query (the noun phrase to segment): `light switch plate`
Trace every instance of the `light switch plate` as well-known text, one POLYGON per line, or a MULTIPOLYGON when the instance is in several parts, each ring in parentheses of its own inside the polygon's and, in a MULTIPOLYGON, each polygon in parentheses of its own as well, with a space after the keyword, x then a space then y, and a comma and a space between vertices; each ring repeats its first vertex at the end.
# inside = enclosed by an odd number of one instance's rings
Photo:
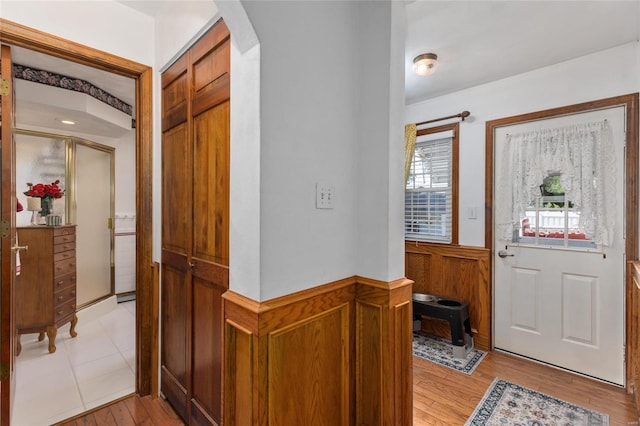
POLYGON ((327 184, 318 182, 316 185, 316 209, 331 209, 334 207, 334 203, 335 191, 332 185, 327 184))

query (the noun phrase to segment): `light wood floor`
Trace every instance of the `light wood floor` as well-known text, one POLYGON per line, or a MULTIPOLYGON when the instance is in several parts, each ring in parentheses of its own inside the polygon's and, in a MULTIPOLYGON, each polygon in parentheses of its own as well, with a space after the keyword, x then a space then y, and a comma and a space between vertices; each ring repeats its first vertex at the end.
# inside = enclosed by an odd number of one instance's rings
POLYGON ((136 395, 132 395, 116 402, 65 422, 60 423, 54 426, 79 426, 83 425, 102 426, 126 426, 141 425, 170 426, 183 425, 184 423, 180 420, 171 407, 165 400, 161 398, 153 399, 149 396, 142 398, 136 395))
MULTIPOLYGON (((623 389, 498 352, 490 352, 473 373, 469 376, 416 357, 413 358, 414 426, 462 426, 473 411, 495 377, 499 377, 559 398, 609 415, 611 426, 629 426, 638 424, 632 399, 623 389)), ((166 401, 158 398, 131 396, 116 403, 70 421, 60 424, 66 426, 95 425, 183 425, 166 401)))
POLYGON ((413 402, 414 426, 460 426, 464 424, 482 398, 487 389, 496 377, 519 384, 584 407, 603 413, 609 414, 611 426, 638 425, 632 397, 620 388, 499 352, 491 351, 471 375, 466 375, 414 356, 413 361, 413 381, 414 397, 413 402))

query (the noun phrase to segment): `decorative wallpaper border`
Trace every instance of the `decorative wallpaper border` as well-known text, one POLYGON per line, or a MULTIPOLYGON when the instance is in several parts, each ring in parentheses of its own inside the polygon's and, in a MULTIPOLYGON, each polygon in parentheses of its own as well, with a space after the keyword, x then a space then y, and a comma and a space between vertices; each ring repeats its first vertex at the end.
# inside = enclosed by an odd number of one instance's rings
POLYGON ((46 85, 83 93, 88 95, 132 117, 132 106, 103 90, 84 80, 63 75, 18 64, 13 64, 13 76, 16 78, 46 85))

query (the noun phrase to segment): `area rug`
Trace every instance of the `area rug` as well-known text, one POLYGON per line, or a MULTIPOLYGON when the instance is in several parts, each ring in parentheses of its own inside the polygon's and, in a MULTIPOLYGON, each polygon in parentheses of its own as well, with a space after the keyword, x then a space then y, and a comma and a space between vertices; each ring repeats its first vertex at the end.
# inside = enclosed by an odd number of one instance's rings
POLYGON ((471 416, 464 426, 492 426, 515 425, 548 426, 602 426, 609 425, 609 416, 559 399, 496 377, 471 416))
POLYGON ((414 355, 441 365, 469 375, 473 372, 480 362, 485 357, 486 352, 474 348, 469 353, 466 358, 462 359, 453 357, 453 351, 451 342, 445 339, 416 331, 413 334, 413 353, 414 355))

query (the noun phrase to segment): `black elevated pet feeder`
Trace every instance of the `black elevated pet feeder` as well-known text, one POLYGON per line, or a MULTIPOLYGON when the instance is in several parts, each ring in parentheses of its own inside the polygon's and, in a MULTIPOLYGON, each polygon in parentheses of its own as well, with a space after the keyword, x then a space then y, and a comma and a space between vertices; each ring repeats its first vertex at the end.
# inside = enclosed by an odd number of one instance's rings
POLYGON ((469 318, 468 308, 468 304, 465 302, 442 297, 423 293, 413 293, 413 315, 414 321, 419 321, 424 316, 448 321, 450 326, 454 357, 459 358, 466 358, 467 354, 473 349, 473 340, 469 318))

